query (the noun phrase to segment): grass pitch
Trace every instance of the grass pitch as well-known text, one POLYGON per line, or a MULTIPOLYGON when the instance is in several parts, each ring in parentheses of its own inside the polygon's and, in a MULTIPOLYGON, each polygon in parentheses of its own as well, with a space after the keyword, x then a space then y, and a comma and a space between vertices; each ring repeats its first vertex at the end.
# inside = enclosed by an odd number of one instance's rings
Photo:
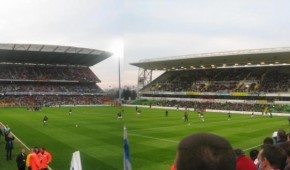
MULTIPOLYGON (((182 118, 184 110, 169 110, 169 115, 165 118, 165 110, 157 109, 141 108, 143 114, 137 115, 134 107, 124 107, 124 120, 117 120, 117 114, 121 109, 117 107, 72 107, 73 113, 69 116, 69 108, 60 107, 62 108, 44 108, 38 112, 30 112, 23 108, 0 108, 0 121, 5 125, 9 125, 12 131, 23 143, 29 147, 37 146, 46 148, 53 155, 53 161, 49 166, 54 170, 60 170, 69 169, 72 153, 78 149, 81 154, 82 165, 84 170, 119 170, 123 169, 123 126, 127 126, 132 168, 140 170, 165 170, 170 169, 170 165, 174 162, 177 145, 181 139, 193 133, 202 132, 210 132, 224 137, 232 143, 233 148, 240 148, 247 151, 253 148, 258 148, 265 137, 271 136, 273 132, 279 129, 283 129, 289 132, 288 118, 284 117, 275 117, 271 118, 264 116, 256 116, 252 118, 248 115, 240 115, 232 114, 232 119, 228 121, 227 114, 213 113, 205 113, 205 122, 201 121, 196 112, 189 112, 189 119, 190 125, 184 122, 182 118), (47 126, 43 126, 42 121, 45 114, 49 117, 47 126)), ((15 160, 16 156, 20 151, 21 145, 16 140, 12 161, 6 161, 5 154, 5 145, 4 138, 0 137, 0 170, 12 170, 16 169, 16 164, 15 160)))

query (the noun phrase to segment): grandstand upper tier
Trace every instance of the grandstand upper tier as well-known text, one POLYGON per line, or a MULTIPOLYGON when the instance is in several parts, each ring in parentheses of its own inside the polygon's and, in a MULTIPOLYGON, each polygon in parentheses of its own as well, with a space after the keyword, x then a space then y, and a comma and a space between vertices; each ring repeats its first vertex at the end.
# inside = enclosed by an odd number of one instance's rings
POLYGON ((112 54, 109 52, 93 49, 76 47, 68 46, 48 45, 32 44, 0 44, 0 63, 7 63, 18 64, 16 63, 25 64, 40 64, 61 65, 65 65, 88 66, 92 66, 98 63, 111 56, 112 54))
POLYGON ((152 59, 140 60, 141 61, 130 64, 144 69, 153 70, 166 70, 164 71, 173 70, 201 69, 208 68, 214 68, 237 67, 262 66, 285 65, 290 65, 290 47, 285 48, 275 48, 257 49, 234 51, 221 52, 207 53, 184 55, 152 59))

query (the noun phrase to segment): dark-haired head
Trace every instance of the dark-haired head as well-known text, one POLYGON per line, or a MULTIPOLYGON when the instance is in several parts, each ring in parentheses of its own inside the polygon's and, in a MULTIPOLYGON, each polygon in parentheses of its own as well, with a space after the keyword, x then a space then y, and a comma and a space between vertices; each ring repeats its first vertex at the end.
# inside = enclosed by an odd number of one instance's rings
POLYGON ((236 159, 235 154, 229 142, 223 138, 219 136, 213 134, 205 133, 197 133, 199 134, 194 134, 183 139, 178 146, 178 150, 176 160, 176 170, 232 170, 236 168, 236 159))

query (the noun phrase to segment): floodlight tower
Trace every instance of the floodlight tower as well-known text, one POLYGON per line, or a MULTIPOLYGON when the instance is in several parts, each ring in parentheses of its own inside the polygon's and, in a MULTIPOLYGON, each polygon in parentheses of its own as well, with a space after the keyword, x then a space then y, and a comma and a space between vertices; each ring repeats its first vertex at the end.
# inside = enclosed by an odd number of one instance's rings
POLYGON ((121 105, 121 69, 120 66, 121 68, 120 63, 120 57, 122 56, 118 56, 118 84, 119 82, 118 91, 118 101, 121 105))
POLYGON ((124 48, 123 39, 121 38, 117 38, 119 39, 115 39, 112 44, 112 51, 115 57, 116 59, 117 57, 118 63, 118 99, 117 99, 120 104, 121 102, 121 95, 122 91, 121 86, 121 58, 123 57, 124 53, 124 48))

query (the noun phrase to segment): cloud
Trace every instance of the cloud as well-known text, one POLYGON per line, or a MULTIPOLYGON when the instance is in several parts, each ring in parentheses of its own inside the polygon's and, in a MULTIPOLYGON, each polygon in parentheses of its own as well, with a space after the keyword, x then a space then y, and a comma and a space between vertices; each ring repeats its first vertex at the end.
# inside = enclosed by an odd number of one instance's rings
MULTIPOLYGON (((74 46, 104 50, 110 51, 110 47, 116 38, 124 37, 124 57, 121 68, 123 85, 137 85, 138 68, 128 64, 142 59, 175 56, 187 54, 262 48, 281 47, 289 46, 290 29, 289 18, 289 1, 285 0, 278 1, 272 0, 259 1, 245 0, 238 0, 234 1, 224 0, 217 1, 207 0, 200 1, 196 0, 81 0, 10 0, 0 2, 0 28, 1 34, 0 43, 23 43, 46 44, 74 46)), ((110 58, 91 68, 102 81, 101 85, 108 86, 118 85, 118 63, 114 58, 110 58)))
POLYGON ((86 0, 82 1, 70 0, 63 0, 59 1, 55 0, 30 0, 26 1, 3 1, 0 7, 0 14, 1 20, 6 20, 1 23, 0 28, 6 42, 17 42, 22 43, 22 42, 48 43, 64 45, 77 44, 76 42, 83 41, 89 41, 93 39, 96 41, 110 38, 117 35, 122 34, 120 19, 122 11, 117 9, 118 1, 105 1, 100 1, 86 0))

